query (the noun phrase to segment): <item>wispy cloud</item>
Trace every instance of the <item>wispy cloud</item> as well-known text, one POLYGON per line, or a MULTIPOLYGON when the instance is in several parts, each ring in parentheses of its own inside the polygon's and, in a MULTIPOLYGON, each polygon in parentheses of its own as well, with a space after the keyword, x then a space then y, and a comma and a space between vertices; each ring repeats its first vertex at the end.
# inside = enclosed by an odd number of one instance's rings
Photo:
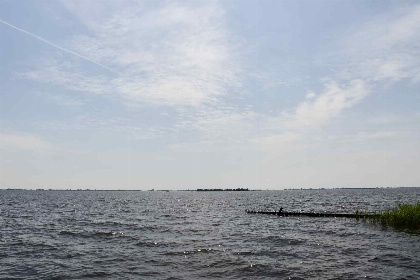
POLYGON ((106 86, 109 81, 108 77, 100 76, 87 76, 77 71, 71 71, 66 67, 60 66, 59 62, 53 61, 50 65, 46 65, 41 69, 35 70, 21 74, 21 76, 28 78, 37 82, 49 83, 61 86, 68 90, 80 91, 92 94, 99 95, 106 94, 112 92, 112 88, 106 86))
POLYGON ((289 129, 316 128, 326 124, 326 123, 340 114, 345 109, 354 106, 364 98, 369 92, 365 82, 361 80, 352 80, 348 84, 342 85, 334 81, 330 81, 325 85, 325 89, 323 93, 309 100, 304 101, 298 105, 293 114, 283 114, 286 120, 285 124, 289 129))
POLYGON ((93 63, 112 72, 116 72, 111 69, 100 63, 80 54, 65 48, 59 46, 43 38, 28 31, 24 30, 5 21, 0 19, 0 22, 14 29, 24 33, 37 39, 43 42, 63 51, 69 53, 85 60, 93 63))
POLYGON ((350 59, 350 63, 342 73, 353 78, 358 78, 373 82, 379 82, 387 84, 398 82, 405 78, 415 82, 420 71, 420 63, 418 58, 420 54, 419 48, 420 44, 420 5, 413 5, 415 6, 404 7, 392 12, 373 19, 366 23, 353 33, 343 39, 342 42, 343 55, 350 59))
POLYGON ((250 139, 250 143, 254 143, 260 151, 264 152, 266 160, 270 161, 278 156, 304 150, 309 147, 311 142, 316 142, 317 136, 336 144, 342 143, 355 142, 360 145, 383 139, 390 141, 396 137, 409 134, 413 132, 398 133, 394 130, 390 131, 383 127, 379 128, 371 127, 372 131, 366 132, 357 132, 353 135, 339 134, 333 140, 322 135, 324 129, 347 110, 361 103, 368 95, 380 93, 384 87, 388 87, 400 81, 405 80, 413 83, 418 82, 420 69, 420 38, 420 5, 413 8, 405 8, 374 19, 367 23, 361 25, 338 38, 339 42, 343 43, 342 49, 337 56, 336 61, 346 61, 335 65, 340 68, 332 75, 319 79, 324 89, 309 89, 303 99, 293 108, 282 110, 276 115, 265 115, 260 117, 262 125, 261 133, 258 137, 250 139))
POLYGON ((142 4, 132 4, 129 9, 113 9, 112 4, 108 6, 92 1, 87 4, 80 5, 71 1, 63 1, 64 5, 81 20, 90 31, 90 35, 79 34, 68 41, 70 45, 85 57, 89 56, 96 60, 113 66, 119 72, 119 76, 114 78, 94 77, 87 73, 80 74, 76 64, 73 69, 63 69, 54 64, 50 68, 34 70, 26 76, 39 81, 52 83, 75 90, 82 89, 91 93, 107 92, 132 101, 177 106, 182 105, 197 106, 205 102, 215 102, 218 97, 228 94, 229 90, 239 85, 238 69, 233 52, 235 46, 229 40, 228 32, 224 25, 224 11, 217 2, 183 3, 161 3, 154 5, 146 12, 142 10, 142 4), (101 10, 101 13, 89 14, 93 10, 101 10))
MULTIPOLYGON (((197 141, 239 139, 254 143, 275 143, 276 139, 281 143, 297 141, 312 129, 324 127, 347 110, 362 102, 365 97, 378 91, 379 87, 406 79, 412 82, 419 80, 420 66, 418 56, 420 7, 416 6, 410 9, 405 8, 374 19, 343 34, 337 39, 343 46, 334 61, 346 61, 335 65, 339 70, 323 79, 316 77, 323 89, 306 87, 302 93, 303 99, 292 107, 279 111, 276 115, 266 112, 257 113, 240 105, 224 103, 223 98, 238 92, 243 74, 240 69, 240 60, 235 54, 236 44, 226 26, 224 9, 219 2, 166 2, 140 4, 135 2, 121 8, 119 2, 111 2, 109 6, 93 1, 82 5, 76 1, 63 1, 64 6, 90 31, 85 34, 80 34, 69 39, 69 45, 82 55, 112 66, 120 73, 118 77, 108 77, 82 72, 76 62, 68 68, 54 61, 45 67, 26 73, 26 77, 39 82, 53 83, 71 90, 81 91, 97 95, 110 95, 126 99, 122 102, 171 106, 177 108, 173 127, 164 131, 189 132, 197 141)), ((253 76, 260 85, 260 90, 273 89, 280 86, 287 86, 300 80, 284 81, 279 77, 256 71, 253 76)))
POLYGON ((298 104, 294 110, 283 111, 276 117, 268 118, 267 127, 273 129, 276 124, 279 130, 290 130, 303 129, 303 133, 313 128, 322 127, 338 116, 345 110, 359 104, 367 95, 382 91, 382 86, 388 86, 404 79, 414 82, 418 80, 420 69, 419 51, 420 43, 420 6, 405 8, 371 20, 346 34, 342 34, 343 38, 338 40, 343 44, 343 49, 338 55, 340 60, 346 61, 347 64, 339 63, 340 70, 336 71, 336 75, 321 79, 325 89, 321 92, 312 89, 306 94, 305 99, 298 104))

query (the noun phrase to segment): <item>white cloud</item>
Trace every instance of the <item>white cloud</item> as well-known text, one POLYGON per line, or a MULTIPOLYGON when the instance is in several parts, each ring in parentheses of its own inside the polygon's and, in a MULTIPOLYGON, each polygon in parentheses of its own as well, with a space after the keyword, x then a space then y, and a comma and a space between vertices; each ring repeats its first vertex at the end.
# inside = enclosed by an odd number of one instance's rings
POLYGON ((387 84, 399 81, 403 79, 409 79, 413 82, 417 82, 417 77, 420 70, 420 5, 405 7, 400 9, 373 19, 369 22, 359 27, 359 30, 348 36, 343 41, 343 46, 344 55, 350 58, 351 63, 346 71, 353 79, 358 78, 387 84))
POLYGON ((313 99, 304 101, 298 105, 293 114, 284 114, 286 126, 290 129, 311 128, 319 127, 327 123, 332 119, 337 116, 346 108, 352 107, 365 97, 369 92, 365 82, 361 80, 354 80, 345 85, 341 85, 334 81, 332 81, 325 85, 325 89, 324 92, 313 99))
POLYGON ((72 90, 81 90, 96 94, 112 94, 134 101, 177 106, 182 105, 198 106, 203 103, 214 102, 220 96, 228 94, 228 90, 239 85, 238 68, 233 54, 234 46, 230 41, 228 32, 224 25, 224 11, 217 2, 169 3, 152 5, 145 13, 140 3, 124 2, 124 7, 113 8, 114 5, 120 6, 120 2, 107 3, 91 1, 82 3, 64 0, 64 5, 79 18, 89 30, 89 35, 80 34, 69 41, 71 48, 82 54, 109 66, 118 72, 118 76, 93 76, 78 71, 79 66, 75 65, 67 69, 58 63, 26 74, 30 79, 56 84, 72 90))
POLYGON ((324 126, 340 115, 345 109, 350 108, 360 103, 368 94, 379 93, 385 87, 406 79, 413 83, 419 82, 420 62, 420 5, 404 8, 375 18, 359 26, 345 34, 341 34, 342 51, 337 54, 337 61, 345 61, 336 64, 339 69, 336 74, 320 80, 324 83, 325 88, 321 93, 311 89, 305 96, 305 100, 301 101, 292 112, 285 110, 273 117, 267 116, 265 127, 272 137, 282 137, 285 133, 298 130, 302 134, 308 133, 312 129, 324 126))
MULTIPOLYGON (((191 110, 190 114, 194 120, 188 120, 190 127, 202 132, 205 126, 208 132, 212 126, 218 131, 223 130, 224 124, 223 118, 234 120, 232 116, 216 116, 219 112, 215 109, 207 110, 212 107, 220 106, 220 97, 231 93, 229 89, 239 85, 239 71, 233 54, 234 46, 229 38, 229 33, 224 24, 224 9, 216 2, 177 3, 171 2, 152 4, 145 9, 142 4, 123 2, 124 7, 118 2, 107 3, 91 1, 87 4, 71 1, 63 1, 64 5, 89 29, 89 35, 78 35, 70 40, 71 45, 77 52, 106 64, 119 72, 119 76, 91 76, 77 71, 77 64, 66 67, 55 62, 50 66, 26 74, 30 79, 53 83, 74 90, 98 94, 114 95, 131 101, 170 105, 190 105, 213 115, 203 116, 191 110)), ((387 20, 374 19, 346 37, 344 55, 351 58, 351 63, 336 77, 331 77, 324 91, 316 94, 314 90, 310 90, 303 100, 292 113, 284 111, 275 118, 262 113, 259 118, 269 123, 263 126, 269 130, 275 129, 276 121, 279 130, 316 127, 326 124, 344 110, 357 104, 369 93, 372 83, 386 81, 394 82, 407 78, 415 80, 417 76, 413 74, 417 60, 413 58, 412 53, 405 50, 417 42, 417 18, 420 8, 409 10, 402 10, 387 16, 387 20)), ((283 81, 275 80, 258 71, 254 76, 266 86, 284 85, 283 81)), ((244 131, 250 128, 245 123, 258 120, 240 117, 233 122, 244 131)), ((181 113, 177 130, 185 120, 181 113)))
POLYGON ((312 91, 311 91, 307 93, 305 97, 307 99, 312 99, 317 95, 312 91))
POLYGON ((107 87, 107 78, 100 76, 86 76, 79 72, 65 70, 59 67, 50 65, 44 67, 42 69, 24 73, 22 76, 26 77, 35 81, 49 83, 59 85, 64 87, 70 90, 86 92, 97 95, 101 95, 103 94, 110 93, 112 89, 107 87))

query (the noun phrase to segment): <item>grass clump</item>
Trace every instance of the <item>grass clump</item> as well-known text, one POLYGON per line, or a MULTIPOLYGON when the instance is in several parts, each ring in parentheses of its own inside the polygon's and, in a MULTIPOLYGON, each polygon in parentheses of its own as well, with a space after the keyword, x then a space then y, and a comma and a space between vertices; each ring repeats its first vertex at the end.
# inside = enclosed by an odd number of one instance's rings
POLYGON ((399 204, 397 208, 395 209, 382 212, 370 215, 368 218, 373 220, 379 222, 384 225, 391 225, 398 228, 420 229, 420 202, 414 205, 404 204, 399 204))

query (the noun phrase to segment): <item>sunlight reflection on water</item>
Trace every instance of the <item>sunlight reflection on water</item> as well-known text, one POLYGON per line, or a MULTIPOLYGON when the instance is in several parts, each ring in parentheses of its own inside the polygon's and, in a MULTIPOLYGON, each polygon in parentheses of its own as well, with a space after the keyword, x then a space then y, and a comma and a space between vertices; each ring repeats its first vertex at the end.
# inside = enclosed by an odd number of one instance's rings
POLYGON ((155 279, 195 279, 199 278, 244 279, 350 279, 361 278, 382 279, 419 279, 420 248, 419 235, 402 232, 357 220, 341 218, 283 217, 245 214, 245 209, 275 211, 282 207, 287 211, 306 211, 352 213, 356 210, 370 212, 391 208, 400 203, 414 203, 419 201, 420 189, 410 189, 336 190, 231 192, 162 192, 98 191, 94 192, 58 191, 1 191, 0 202, 1 239, 0 248, 0 279, 38 279, 42 278, 81 279, 96 277, 114 279, 138 279, 144 277, 155 279))

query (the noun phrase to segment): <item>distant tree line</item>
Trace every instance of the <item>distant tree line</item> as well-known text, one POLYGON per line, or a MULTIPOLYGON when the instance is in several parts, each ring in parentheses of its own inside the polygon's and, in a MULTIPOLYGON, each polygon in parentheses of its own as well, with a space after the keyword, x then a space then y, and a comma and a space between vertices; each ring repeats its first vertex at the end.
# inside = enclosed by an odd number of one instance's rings
POLYGON ((234 189, 197 189, 197 191, 249 191, 249 189, 247 188, 238 188, 234 189))

